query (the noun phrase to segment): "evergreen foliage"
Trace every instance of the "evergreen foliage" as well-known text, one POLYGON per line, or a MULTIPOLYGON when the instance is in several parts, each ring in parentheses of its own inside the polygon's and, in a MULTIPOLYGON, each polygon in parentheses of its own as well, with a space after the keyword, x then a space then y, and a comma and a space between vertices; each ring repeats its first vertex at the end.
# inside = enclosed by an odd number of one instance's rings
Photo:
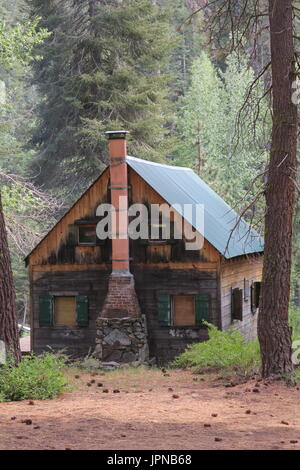
POLYGON ((43 97, 38 110, 39 120, 32 141, 38 148, 39 156, 37 163, 41 170, 39 181, 51 188, 63 185, 69 188, 78 185, 84 188, 90 179, 99 173, 100 161, 106 162, 106 143, 103 131, 111 129, 125 129, 131 131, 130 153, 146 159, 161 160, 170 153, 171 141, 168 128, 169 117, 168 84, 169 78, 167 72, 168 56, 172 46, 168 20, 163 10, 154 5, 150 0, 99 1, 95 0, 59 1, 28 0, 34 14, 42 18, 40 24, 51 32, 51 37, 36 51, 44 57, 34 65, 35 81, 43 97))
MULTIPOLYGON (((175 163, 193 167, 209 185, 232 206, 244 207, 255 197, 256 187, 260 185, 261 181, 248 193, 251 183, 257 174, 265 169, 267 157, 268 138, 270 127, 270 114, 266 102, 262 101, 258 113, 257 108, 259 98, 263 93, 263 85, 259 83, 250 96, 247 106, 243 107, 245 101, 248 96, 249 88, 255 77, 254 72, 249 66, 246 56, 242 59, 233 53, 226 59, 226 68, 224 72, 216 68, 207 54, 203 52, 194 62, 191 71, 191 84, 186 96, 181 99, 179 106, 179 116, 177 126, 180 142, 176 154, 175 163), (256 122, 255 129, 252 123, 256 122)), ((253 206, 250 212, 254 210, 253 206)))

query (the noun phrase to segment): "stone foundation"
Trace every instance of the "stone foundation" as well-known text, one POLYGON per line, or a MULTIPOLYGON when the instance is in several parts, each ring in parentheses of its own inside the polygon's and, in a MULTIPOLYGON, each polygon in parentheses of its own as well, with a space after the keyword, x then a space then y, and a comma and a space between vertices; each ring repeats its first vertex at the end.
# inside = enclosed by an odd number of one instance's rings
POLYGON ((112 361, 124 363, 138 362, 143 363, 149 360, 149 355, 145 318, 141 316, 137 318, 128 317, 124 318, 108 318, 98 317, 96 325, 97 325, 96 344, 94 356, 102 361, 112 361))

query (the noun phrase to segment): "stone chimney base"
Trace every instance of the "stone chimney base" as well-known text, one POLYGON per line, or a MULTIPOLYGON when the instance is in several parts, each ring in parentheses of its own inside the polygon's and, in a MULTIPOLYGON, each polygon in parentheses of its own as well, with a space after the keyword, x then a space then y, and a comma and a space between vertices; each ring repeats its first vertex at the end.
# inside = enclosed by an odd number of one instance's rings
POLYGON ((101 312, 96 322, 96 344, 94 356, 100 360, 107 362, 111 361, 127 363, 134 362, 146 362, 149 358, 148 343, 145 317, 141 315, 140 308, 134 286, 134 279, 132 274, 128 273, 114 273, 110 275, 108 286, 108 292, 101 312))
POLYGON ((97 320, 97 326, 96 345, 94 354, 99 360, 107 362, 112 361, 124 363, 138 362, 145 363, 149 358, 148 344, 145 321, 144 317, 134 318, 129 317, 125 318, 107 318, 99 317, 97 320))

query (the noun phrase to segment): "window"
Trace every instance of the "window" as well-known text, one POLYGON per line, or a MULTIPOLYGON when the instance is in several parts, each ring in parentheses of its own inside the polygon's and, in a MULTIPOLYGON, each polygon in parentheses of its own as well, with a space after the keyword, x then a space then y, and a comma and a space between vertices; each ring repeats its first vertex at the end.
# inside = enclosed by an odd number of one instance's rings
POLYGON ((231 308, 232 320, 238 320, 242 321, 243 319, 243 290, 239 288, 233 288, 231 292, 232 301, 231 302, 231 308))
POLYGON ((158 297, 158 314, 159 324, 162 326, 200 326, 203 324, 203 320, 209 321, 210 313, 210 295, 206 294, 188 295, 178 295, 160 294, 158 297))
POLYGON ((195 310, 195 297, 190 295, 182 295, 180 296, 173 296, 172 300, 173 302, 173 321, 174 325, 178 326, 191 325, 196 325, 195 310))
POLYGON ((87 326, 89 321, 88 314, 88 298, 85 296, 57 296, 45 295, 39 297, 39 324, 41 327, 60 326, 87 326))
POLYGON ((75 325, 76 323, 76 297, 54 297, 54 324, 58 326, 62 326, 75 325))
POLYGON ((79 225, 78 228, 78 241, 79 245, 96 245, 96 240, 97 242, 96 235, 96 227, 93 225, 79 225))
POLYGON ((155 222, 151 222, 151 217, 149 218, 148 231, 148 239, 139 239, 139 243, 142 245, 157 245, 176 244, 178 240, 175 239, 175 225, 174 221, 171 221, 160 213, 159 216, 159 221, 155 222))
POLYGON ((260 298, 261 294, 261 289, 262 283, 260 282, 253 282, 252 286, 251 287, 251 310, 254 315, 259 307, 260 298))
POLYGON ((247 301, 249 300, 250 296, 250 283, 248 279, 244 279, 244 300, 247 301))

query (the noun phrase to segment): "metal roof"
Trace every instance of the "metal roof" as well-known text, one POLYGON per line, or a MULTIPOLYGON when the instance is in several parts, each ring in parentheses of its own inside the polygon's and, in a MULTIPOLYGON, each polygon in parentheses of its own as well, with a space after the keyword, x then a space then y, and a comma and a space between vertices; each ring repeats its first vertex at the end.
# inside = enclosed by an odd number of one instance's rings
MULTIPOLYGON (((135 171, 164 199, 172 206, 176 204, 182 206, 186 204, 204 204, 204 234, 197 220, 195 212, 189 215, 185 214, 186 220, 197 230, 227 259, 247 254, 263 252, 263 238, 242 219, 235 228, 239 218, 238 214, 201 179, 197 176, 193 170, 189 168, 166 165, 139 159, 134 157, 128 156, 126 159, 129 166, 135 171)), ((183 217, 183 211, 178 210, 183 217)))

